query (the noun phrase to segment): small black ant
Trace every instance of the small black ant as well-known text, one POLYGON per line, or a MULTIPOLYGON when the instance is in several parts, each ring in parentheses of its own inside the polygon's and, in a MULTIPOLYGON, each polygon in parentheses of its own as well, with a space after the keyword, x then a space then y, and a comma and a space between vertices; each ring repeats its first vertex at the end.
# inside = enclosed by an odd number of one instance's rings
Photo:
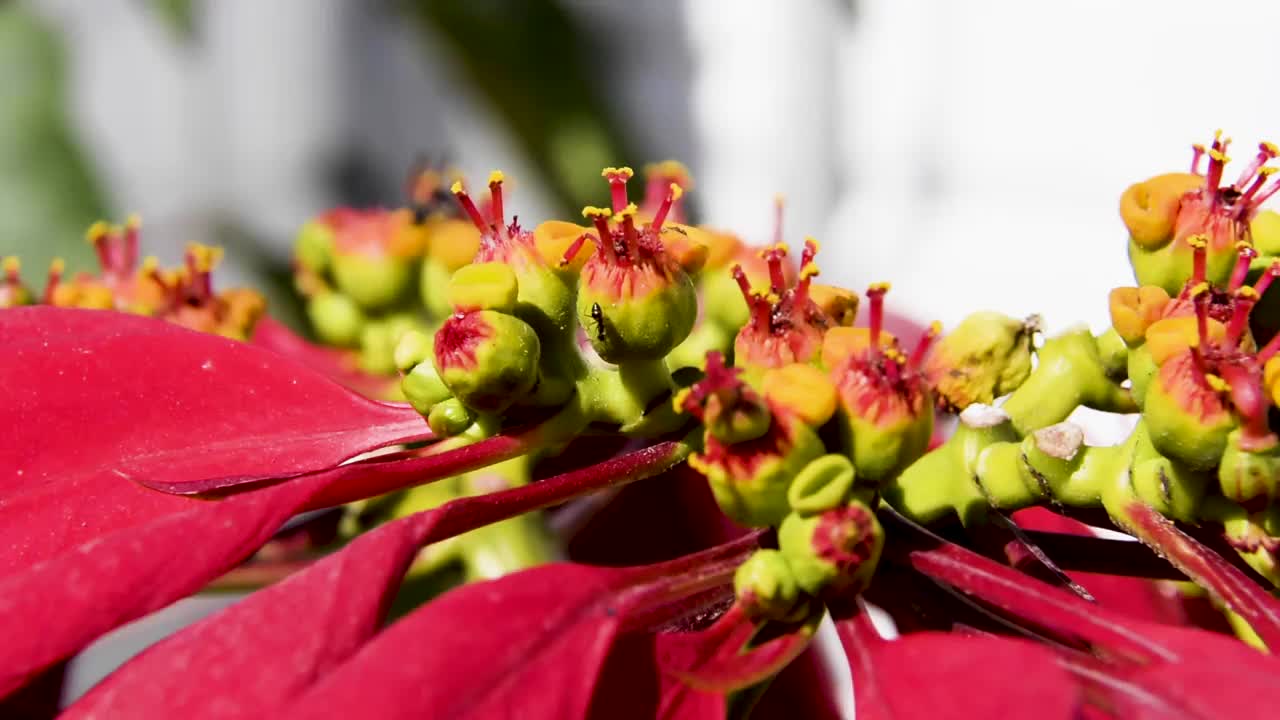
POLYGON ((605 342, 605 332, 603 311, 599 303, 593 303, 590 314, 591 318, 597 325, 597 339, 601 342, 605 342))

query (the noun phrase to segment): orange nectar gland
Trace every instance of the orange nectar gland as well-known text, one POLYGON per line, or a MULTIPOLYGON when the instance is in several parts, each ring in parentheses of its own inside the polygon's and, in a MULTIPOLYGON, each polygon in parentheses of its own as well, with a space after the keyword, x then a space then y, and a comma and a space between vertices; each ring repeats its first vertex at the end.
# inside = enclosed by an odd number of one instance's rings
POLYGON ((749 279, 741 264, 734 265, 732 273, 748 305, 749 319, 739 332, 735 341, 735 353, 739 364, 767 368, 774 368, 797 362, 809 362, 817 357, 826 331, 837 323, 813 301, 810 295, 811 280, 820 273, 813 260, 819 248, 815 240, 807 238, 802 252, 800 274, 794 286, 788 287, 783 262, 789 250, 786 244, 779 242, 759 253, 768 267, 769 291, 761 293, 753 290, 749 279))
POLYGON ((537 251, 532 233, 521 228, 516 217, 508 225, 505 220, 504 197, 502 188, 505 178, 503 172, 494 170, 489 176, 488 185, 490 196, 488 219, 464 188, 461 181, 455 181, 450 189, 464 212, 481 233, 480 246, 474 259, 475 263, 490 262, 543 262, 537 251))

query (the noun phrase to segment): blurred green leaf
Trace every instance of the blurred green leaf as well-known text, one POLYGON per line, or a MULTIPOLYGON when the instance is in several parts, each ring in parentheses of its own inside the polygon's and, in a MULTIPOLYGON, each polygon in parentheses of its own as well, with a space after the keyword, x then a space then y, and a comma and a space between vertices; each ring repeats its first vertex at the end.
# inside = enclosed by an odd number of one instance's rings
POLYGON ((63 256, 71 269, 89 268, 94 256, 82 236, 91 221, 103 217, 106 205, 88 164, 67 123, 65 72, 60 38, 22 3, 0 3, 0 255, 18 254, 24 262, 24 275, 32 285, 41 285, 46 266, 54 256, 63 256))
POLYGON ((523 0, 519 2, 435 0, 406 0, 406 7, 448 45, 458 59, 467 81, 487 100, 544 175, 545 184, 564 205, 565 211, 574 212, 584 205, 598 203, 601 192, 599 168, 623 163, 632 155, 598 88, 608 80, 591 76, 591 69, 600 66, 588 56, 590 45, 563 6, 554 0, 523 0))
POLYGON ((183 39, 189 41, 195 37, 195 10, 193 0, 149 0, 151 6, 160 18, 166 25, 183 39))

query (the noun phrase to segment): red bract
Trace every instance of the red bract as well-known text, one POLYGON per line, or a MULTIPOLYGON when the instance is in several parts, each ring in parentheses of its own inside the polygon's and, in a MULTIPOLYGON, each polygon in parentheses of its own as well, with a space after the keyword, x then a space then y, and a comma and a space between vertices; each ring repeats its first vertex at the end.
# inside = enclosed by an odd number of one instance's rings
MULTIPOLYGON (((121 716, 136 718, 181 716, 191 718, 237 715, 260 717, 278 710, 348 658, 379 629, 389 601, 415 552, 423 545, 526 512, 557 503, 602 486, 623 484, 656 475, 683 459, 688 448, 669 441, 530 485, 482 496, 462 498, 371 531, 342 550, 286 580, 166 640, 125 665, 72 708, 70 717, 121 716)), ((279 489, 269 487, 234 499, 261 497, 279 489)), ((310 478, 285 488, 316 485, 310 478)), ((186 501, 191 506, 206 507, 211 504, 186 501)))
POLYGON ((292 359, 320 373, 332 378, 341 384, 370 398, 386 397, 395 386, 397 380, 368 373, 358 369, 353 353, 312 344, 270 316, 264 316, 255 324, 250 343, 292 359))
MULTIPOLYGON (((628 629, 638 629, 665 618, 651 610, 656 606, 668 606, 667 615, 684 611, 681 602, 713 588, 725 586, 735 567, 755 544, 755 535, 696 555, 656 565, 619 569, 562 564, 543 566, 495 581, 473 584, 452 591, 391 626, 282 713, 291 718, 358 716, 386 718, 489 718, 518 711, 524 718, 574 718, 584 716, 591 704, 597 678, 617 638, 628 629)), ((626 707, 624 698, 612 698, 610 707, 626 707)))
POLYGON ((7 310, 0 318, 0 342, 8 354, 0 370, 0 387, 5 388, 8 413, 17 418, 0 453, 0 490, 9 495, 86 477, 109 476, 115 481, 235 478, 241 481, 286 477, 326 469, 362 452, 382 446, 431 436, 423 420, 410 406, 367 401, 299 364, 221 337, 193 332, 145 317, 39 306, 7 310))

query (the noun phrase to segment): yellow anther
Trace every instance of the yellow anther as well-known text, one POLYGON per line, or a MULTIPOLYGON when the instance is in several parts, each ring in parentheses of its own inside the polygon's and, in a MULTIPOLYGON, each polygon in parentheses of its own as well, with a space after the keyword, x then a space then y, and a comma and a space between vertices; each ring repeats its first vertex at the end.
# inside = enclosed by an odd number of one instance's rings
POLYGON ((1274 155, 1280 154, 1280 149, 1274 143, 1267 141, 1260 142, 1260 149, 1267 153, 1274 155))
POLYGON ((53 275, 61 275, 65 270, 65 262, 63 258, 59 257, 56 257, 51 260, 49 272, 53 275))
POLYGON ((1216 141, 1220 140, 1222 136, 1223 130, 1219 128, 1214 131, 1214 140, 1216 141))
POLYGON ((803 280, 818 276, 819 274, 819 270, 815 263, 809 262, 804 265, 800 270, 799 280, 803 280))
POLYGON ((1259 296, 1256 290, 1253 287, 1245 285, 1236 290, 1235 295, 1236 299, 1244 299, 1256 301, 1259 296))
POLYGON ((1203 234, 1196 234, 1187 238, 1186 243, 1188 246, 1194 249, 1199 249, 1206 248, 1208 244, 1208 237, 1203 234))
POLYGON ((669 177, 677 177, 686 182, 688 181, 689 173, 685 165, 678 161, 674 160, 666 160, 659 162, 649 164, 645 166, 644 170, 647 176, 651 176, 655 175, 669 177))
POLYGON ((806 236, 804 241, 806 245, 811 245, 812 249, 815 254, 821 250, 821 244, 816 239, 811 236, 806 236))
POLYGON ((1190 289, 1189 294, 1192 298, 1198 297, 1209 292, 1209 284, 1206 282, 1202 282, 1197 284, 1190 289))
POLYGON ((789 246, 784 242, 780 242, 771 246, 767 246, 760 249, 756 254, 762 259, 767 260, 775 254, 786 256, 789 252, 789 246))
POLYGON ((1225 393, 1230 391, 1230 385, 1223 379, 1217 375, 1213 374, 1206 374, 1205 379, 1210 388, 1214 391, 1220 393, 1225 393))
POLYGON ((602 177, 612 180, 616 178, 624 180, 628 180, 633 177, 634 173, 630 167, 606 167, 602 172, 602 177))
POLYGON ((103 220, 92 223, 86 232, 86 240, 91 244, 95 244, 110 233, 111 229, 109 224, 103 220))
POLYGON ((673 406, 677 412, 684 412, 686 402, 691 393, 691 388, 684 388, 676 393, 673 398, 673 406))
POLYGON ((877 282, 870 284, 867 291, 869 294, 876 293, 887 293, 891 288, 891 283, 887 282, 877 282))
POLYGON ((134 231, 138 230, 141 226, 142 222, 140 215, 135 213, 130 215, 126 218, 125 227, 127 230, 134 231))
POLYGON ((1205 145, 1198 143, 1192 145, 1192 149, 1200 153, 1204 153, 1206 149, 1205 145))
POLYGON ((634 203, 629 203, 626 207, 616 212, 614 216, 616 221, 621 222, 625 221, 626 219, 633 218, 638 214, 638 206, 634 203))
POLYGON ((1224 165, 1230 162, 1230 158, 1223 153, 1217 150, 1210 149, 1208 152, 1209 157, 1214 160, 1223 163, 1224 165))
POLYGON ((140 274, 149 276, 155 274, 159 268, 159 262, 157 257, 153 256, 146 256, 142 262, 139 270, 140 274))
POLYGON ((21 267, 19 258, 15 256, 8 256, 3 259, 3 269, 6 274, 17 274, 20 270, 21 267))
POLYGON ((501 170, 495 170, 490 173, 488 180, 488 185, 502 184, 506 178, 501 170))
POLYGON ((673 201, 681 199, 684 193, 684 190, 680 184, 674 182, 669 185, 670 194, 673 200, 673 201))
POLYGON ((461 180, 456 180, 451 184, 450 192, 455 195, 461 195, 465 193, 461 180))
POLYGON ((203 273, 211 272, 215 266, 219 263, 222 257, 222 248, 208 246, 197 243, 190 243, 187 249, 193 258, 196 271, 203 273))
POLYGON ((775 293, 771 292, 767 292, 760 296, 771 305, 774 305, 780 302, 780 297, 775 293))
POLYGON ((1265 177, 1269 176, 1273 174, 1277 171, 1277 168, 1273 166, 1261 166, 1257 172, 1261 175, 1265 177))
POLYGON ((598 217, 607 218, 611 216, 612 212, 609 208, 605 208, 592 206, 587 206, 583 208, 582 213, 583 217, 590 219, 598 217))
POLYGON ((928 333, 935 336, 940 335, 942 331, 942 325, 940 321, 934 320, 936 321, 931 322, 928 328, 928 333))

